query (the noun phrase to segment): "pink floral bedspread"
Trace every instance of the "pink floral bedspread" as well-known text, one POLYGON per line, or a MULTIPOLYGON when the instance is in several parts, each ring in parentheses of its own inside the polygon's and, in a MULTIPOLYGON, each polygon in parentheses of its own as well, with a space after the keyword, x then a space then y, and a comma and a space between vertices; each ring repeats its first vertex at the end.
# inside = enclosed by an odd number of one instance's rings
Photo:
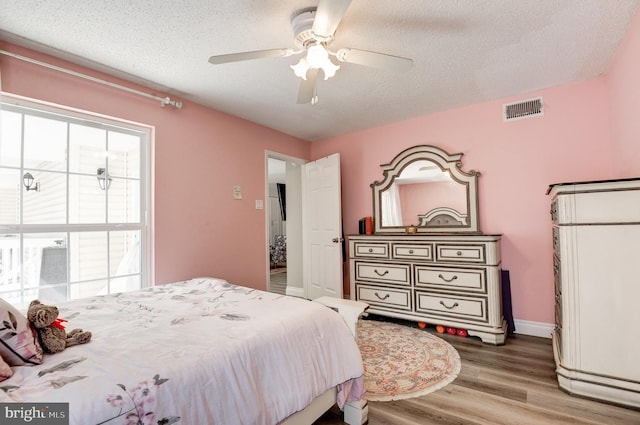
MULTIPOLYGON (((68 320, 67 329, 79 327, 93 332, 93 340, 85 345, 70 347, 60 353, 45 356, 43 365, 13 368, 14 376, 0 383, 0 402, 69 402, 71 425, 104 424, 179 424, 184 425, 275 424, 308 405, 313 399, 330 388, 354 379, 361 384, 363 369, 361 356, 356 343, 347 325, 336 312, 317 303, 237 286, 220 279, 195 279, 135 292, 95 297, 59 305, 61 317, 68 320)), ((341 394, 341 400, 361 399, 364 385, 345 385, 357 393, 341 394)))

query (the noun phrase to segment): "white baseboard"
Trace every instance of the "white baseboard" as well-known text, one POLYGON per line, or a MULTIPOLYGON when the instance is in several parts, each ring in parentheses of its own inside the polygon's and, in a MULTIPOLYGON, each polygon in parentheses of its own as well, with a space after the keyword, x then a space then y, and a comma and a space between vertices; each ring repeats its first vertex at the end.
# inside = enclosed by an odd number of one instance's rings
POLYGON ((286 289, 286 295, 291 296, 302 298, 305 298, 304 288, 299 287, 287 286, 286 289))
POLYGON ((516 331, 515 332, 516 334, 520 334, 541 337, 550 339, 555 326, 554 324, 545 323, 514 319, 514 323, 516 331))

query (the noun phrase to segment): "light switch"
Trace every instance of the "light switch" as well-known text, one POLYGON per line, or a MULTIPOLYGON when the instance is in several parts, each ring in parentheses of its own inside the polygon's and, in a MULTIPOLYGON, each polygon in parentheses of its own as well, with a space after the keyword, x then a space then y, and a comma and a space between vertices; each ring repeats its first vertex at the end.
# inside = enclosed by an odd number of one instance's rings
POLYGON ((233 186, 233 195, 235 200, 240 200, 242 199, 241 186, 237 185, 235 186, 233 186))
POLYGON ((257 210, 261 210, 264 209, 264 204, 263 200, 256 200, 255 203, 255 207, 257 210))

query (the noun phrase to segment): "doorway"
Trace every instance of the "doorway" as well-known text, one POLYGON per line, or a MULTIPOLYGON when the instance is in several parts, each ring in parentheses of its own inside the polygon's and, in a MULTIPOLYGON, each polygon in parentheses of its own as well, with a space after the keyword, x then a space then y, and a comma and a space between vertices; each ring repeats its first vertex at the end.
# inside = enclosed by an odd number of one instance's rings
POLYGON ((303 292, 302 257, 302 212, 301 165, 307 161, 274 152, 266 152, 266 193, 265 212, 266 220, 267 290, 278 294, 300 296, 303 292))

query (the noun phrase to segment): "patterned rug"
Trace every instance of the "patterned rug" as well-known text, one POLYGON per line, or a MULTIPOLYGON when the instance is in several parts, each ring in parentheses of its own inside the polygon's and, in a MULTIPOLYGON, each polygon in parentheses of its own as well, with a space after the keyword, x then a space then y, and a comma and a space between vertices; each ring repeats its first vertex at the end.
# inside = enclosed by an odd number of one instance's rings
POLYGON ((460 357, 454 347, 435 335, 423 330, 393 323, 370 320, 359 320, 357 334, 358 342, 363 358, 365 374, 366 399, 372 401, 389 401, 422 396, 442 388, 453 381, 457 376, 461 367, 460 357))

